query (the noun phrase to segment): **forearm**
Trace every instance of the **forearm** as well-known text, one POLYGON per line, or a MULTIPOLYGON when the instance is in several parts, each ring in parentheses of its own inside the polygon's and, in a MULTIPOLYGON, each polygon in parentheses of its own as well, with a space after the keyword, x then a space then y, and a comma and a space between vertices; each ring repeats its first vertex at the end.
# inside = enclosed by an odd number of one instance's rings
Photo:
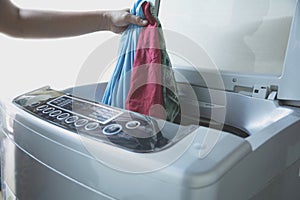
POLYGON ((135 24, 141 26, 145 26, 148 24, 147 20, 144 20, 137 16, 131 15, 128 10, 104 11, 93 11, 67 12, 47 11, 31 10, 19 8, 13 4, 8 0, 0 0, 0 32, 16 37, 29 38, 43 38, 62 37, 75 36, 98 31, 108 30, 116 33, 120 33, 126 29, 129 24, 135 24))
POLYGON ((15 36, 29 38, 43 38, 60 37, 75 36, 102 30, 108 30, 108 21, 107 16, 105 11, 73 12, 40 11, 32 10, 18 9, 17 17, 15 20, 15 29, 11 34, 15 36))

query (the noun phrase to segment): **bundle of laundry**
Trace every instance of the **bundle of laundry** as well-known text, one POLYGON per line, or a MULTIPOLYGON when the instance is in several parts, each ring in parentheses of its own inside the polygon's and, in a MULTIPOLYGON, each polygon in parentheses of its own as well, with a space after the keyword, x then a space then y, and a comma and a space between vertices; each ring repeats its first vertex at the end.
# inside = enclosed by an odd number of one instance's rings
POLYGON ((145 27, 141 27, 131 24, 123 34, 121 39, 120 46, 119 56, 116 67, 105 91, 102 102, 109 105, 122 108, 143 114, 164 119, 168 121, 174 121, 180 110, 179 102, 177 96, 177 90, 174 75, 169 57, 167 53, 163 34, 161 24, 155 13, 154 7, 151 3, 144 0, 137 0, 130 12, 143 18, 148 20, 149 24, 145 27))

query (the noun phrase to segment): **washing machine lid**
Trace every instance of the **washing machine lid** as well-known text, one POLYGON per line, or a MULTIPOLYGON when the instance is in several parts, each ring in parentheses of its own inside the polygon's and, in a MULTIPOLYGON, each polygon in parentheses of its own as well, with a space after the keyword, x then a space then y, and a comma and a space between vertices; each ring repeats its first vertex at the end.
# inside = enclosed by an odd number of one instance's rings
POLYGON ((300 86, 297 82, 300 74, 300 3, 296 0, 247 0, 243 1, 229 0, 202 1, 194 0, 185 1, 175 0, 169 1, 165 0, 160 2, 160 9, 159 16, 165 31, 166 44, 174 67, 180 72, 177 78, 180 82, 185 78, 190 84, 211 88, 220 89, 242 93, 255 97, 274 99, 300 101, 300 86), (196 74, 194 70, 199 71, 200 76, 196 74))

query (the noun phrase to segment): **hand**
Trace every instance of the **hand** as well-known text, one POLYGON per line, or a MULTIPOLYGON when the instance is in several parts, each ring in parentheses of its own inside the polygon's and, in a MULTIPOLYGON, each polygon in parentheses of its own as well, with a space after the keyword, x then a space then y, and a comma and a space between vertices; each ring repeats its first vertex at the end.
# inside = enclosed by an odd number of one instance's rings
POLYGON ((107 29, 115 33, 122 33, 127 28, 129 24, 133 24, 141 26, 146 26, 148 23, 148 21, 141 18, 137 16, 130 14, 128 8, 127 10, 113 11, 107 11, 106 16, 107 14, 107 29))

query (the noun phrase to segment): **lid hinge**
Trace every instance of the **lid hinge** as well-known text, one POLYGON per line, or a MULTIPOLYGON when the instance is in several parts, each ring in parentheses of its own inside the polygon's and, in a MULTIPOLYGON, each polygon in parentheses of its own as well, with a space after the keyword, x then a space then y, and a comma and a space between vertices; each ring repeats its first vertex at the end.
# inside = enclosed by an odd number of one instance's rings
POLYGON ((273 91, 269 93, 271 94, 268 95, 268 100, 275 100, 277 97, 277 91, 273 91))
POLYGON ((252 93, 252 97, 258 98, 271 100, 275 100, 277 96, 277 91, 271 91, 269 87, 264 85, 254 85, 254 87, 252 93))

